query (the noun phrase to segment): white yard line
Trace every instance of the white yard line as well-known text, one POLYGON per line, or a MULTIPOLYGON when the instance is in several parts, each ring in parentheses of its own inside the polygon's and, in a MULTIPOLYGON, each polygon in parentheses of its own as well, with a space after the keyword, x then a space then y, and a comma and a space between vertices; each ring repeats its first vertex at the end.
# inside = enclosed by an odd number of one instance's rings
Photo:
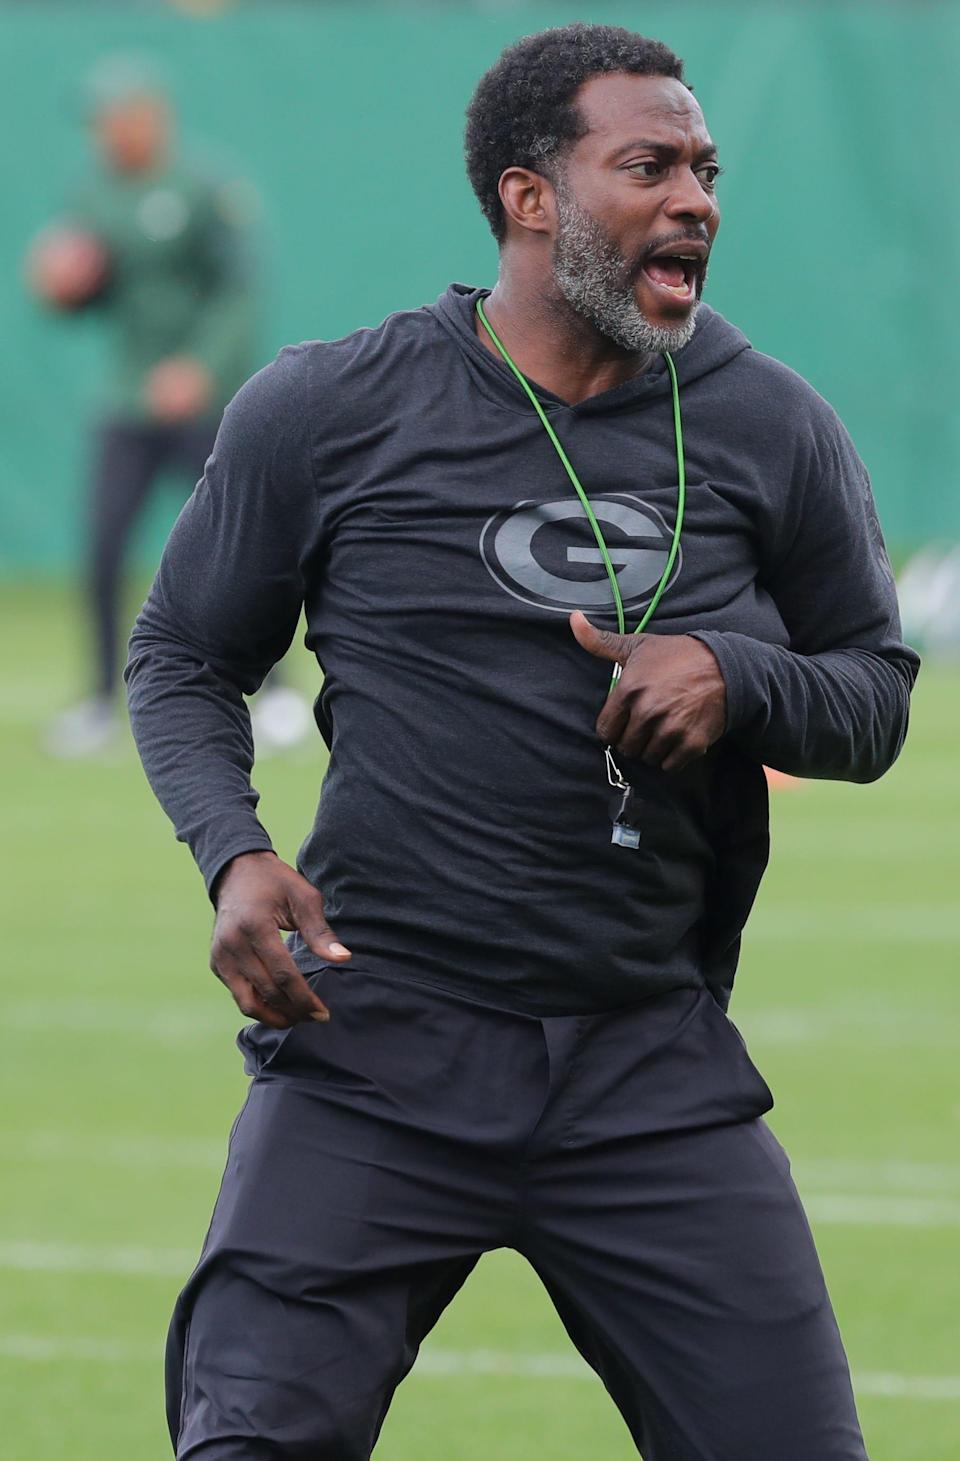
POLYGON ((960 1051, 960 1023, 932 1013, 918 1015, 910 1011, 866 1004, 861 1007, 829 1006, 818 1009, 786 1008, 733 1011, 733 1017, 751 1048, 775 1045, 861 1045, 872 1049, 878 1047, 902 1049, 906 1046, 960 1051))
MULTIPOLYGON (((457 1377, 466 1375, 534 1379, 592 1379, 593 1373, 577 1355, 550 1352, 538 1353, 515 1353, 486 1350, 450 1351, 425 1347, 418 1359, 412 1375, 427 1378, 457 1377)), ((854 1375, 854 1385, 860 1395, 935 1401, 951 1401, 960 1399, 960 1376, 921 1377, 885 1372, 863 1372, 854 1375)))
POLYGON ((40 1363, 70 1361, 88 1361, 113 1365, 127 1363, 163 1363, 163 1342, 147 1345, 140 1342, 125 1342, 118 1339, 100 1339, 89 1337, 51 1338, 43 1335, 9 1333, 0 1335, 0 1358, 40 1363))
MULTIPOLYGON (((24 1240, 20 1241, 0 1241, 0 1270, 30 1272, 95 1273, 133 1276, 186 1278, 198 1258, 196 1250, 132 1245, 95 1245, 24 1240)), ((947 1200, 856 1194, 821 1194, 808 1197, 804 1204, 813 1224, 823 1226, 901 1227, 931 1229, 960 1229, 960 1203, 947 1200)))
POLYGON ((34 1241, 0 1241, 0 1269, 19 1271, 115 1274, 133 1276, 186 1278, 198 1258, 197 1250, 126 1245, 95 1245, 34 1241))
POLYGON ((812 911, 808 906, 764 904, 751 915, 745 931, 745 940, 828 943, 847 942, 907 942, 910 946, 952 942, 960 936, 960 914, 955 903, 936 903, 929 905, 877 904, 864 905, 818 906, 812 911))
MULTIPOLYGON (((960 1023, 934 1012, 922 1013, 886 1005, 843 1003, 811 1008, 735 1009, 732 1014, 751 1046, 822 1044, 899 1048, 907 1046, 960 1051, 960 1023)), ((11 1003, 4 1011, 4 1024, 8 1031, 34 1034, 39 1038, 69 1034, 125 1038, 168 1048, 191 1048, 204 1043, 227 1047, 242 1022, 228 1007, 191 1011, 174 1007, 152 1006, 119 1008, 109 1000, 88 999, 56 1002, 28 1001, 11 1003)))
POLYGON ((85 1167, 98 1166, 141 1167, 159 1171, 174 1168, 196 1168, 218 1173, 225 1163, 227 1148, 226 1130, 220 1139, 205 1140, 193 1138, 171 1139, 148 1135, 121 1137, 92 1137, 86 1132, 75 1134, 62 1130, 30 1132, 13 1132, 0 1134, 0 1156, 6 1161, 14 1161, 59 1164, 75 1161, 85 1167))
MULTIPOLYGON (((466 1377, 511 1378, 541 1380, 595 1380, 594 1374, 576 1354, 557 1352, 504 1352, 485 1349, 447 1350, 428 1346, 421 1353, 411 1378, 437 1379, 466 1377)), ((41 1335, 10 1333, 0 1335, 0 1358, 37 1363, 76 1361, 110 1364, 161 1364, 163 1344, 82 1337, 52 1339, 41 1335)), ((860 1395, 924 1401, 954 1401, 960 1399, 960 1376, 911 1376, 890 1372, 863 1372, 854 1376, 855 1388, 860 1395)))
POLYGON ((85 999, 13 1002, 3 1015, 6 1028, 15 1031, 59 1034, 66 1032, 131 1036, 167 1044, 174 1044, 214 1038, 229 1041, 242 1022, 242 1017, 225 1004, 222 1011, 199 1010, 143 1004, 124 1010, 108 999, 85 999))
POLYGON ((853 1374, 854 1386, 859 1394, 888 1398, 901 1398, 928 1401, 960 1401, 960 1376, 932 1376, 928 1377, 908 1376, 891 1372, 867 1372, 853 1374))
POLYGON ((828 1193, 856 1190, 893 1194, 906 1190, 911 1197, 948 1195, 960 1197, 960 1163, 949 1163, 891 1159, 807 1158, 793 1157, 792 1166, 802 1192, 818 1189, 828 1193))
POLYGON ((812 1223, 824 1225, 837 1224, 863 1226, 901 1226, 927 1228, 960 1228, 960 1202, 938 1199, 887 1196, 832 1194, 812 1194, 804 1198, 804 1205, 812 1223))
MULTIPOLYGON (((86 1131, 75 1135, 63 1129, 0 1133, 0 1161, 61 1164, 75 1162, 86 1168, 100 1166, 155 1170, 196 1169, 218 1175, 226 1161, 226 1135, 212 1139, 159 1137, 152 1134, 92 1137, 86 1131)), ((873 1210, 876 1203, 899 1198, 919 1199, 960 1198, 960 1164, 881 1159, 807 1158, 791 1154, 793 1171, 806 1204, 858 1202, 873 1210)))

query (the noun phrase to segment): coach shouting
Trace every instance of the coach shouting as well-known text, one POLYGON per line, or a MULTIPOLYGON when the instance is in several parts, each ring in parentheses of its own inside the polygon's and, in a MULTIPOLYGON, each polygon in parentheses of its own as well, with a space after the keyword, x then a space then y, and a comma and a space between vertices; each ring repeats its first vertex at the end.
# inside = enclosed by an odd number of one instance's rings
POLYGON ((168 1408, 176 1455, 186 1461, 358 1461, 369 1456, 391 1399, 431 1327, 485 1250, 514 1247, 537 1269, 575 1345, 601 1376, 646 1461, 859 1461, 865 1456, 841 1340, 786 1157, 761 1118, 773 1100, 726 1015, 740 937, 768 855, 764 762, 795 775, 870 781, 890 767, 902 744, 917 659, 900 641, 895 594, 865 472, 838 418, 811 388, 699 301, 718 224, 716 150, 676 57, 661 44, 613 27, 572 25, 520 40, 483 76, 467 114, 468 174, 502 253, 494 291, 454 285, 436 303, 339 340, 290 347, 245 386, 228 409, 204 477, 174 530, 132 641, 128 678, 136 738, 153 787, 200 864, 217 909, 212 966, 253 1024, 239 1036, 252 1077, 202 1258, 179 1303, 169 1343, 168 1408), (288 648, 302 607, 324 680, 315 713, 331 757, 318 812, 295 870, 278 860, 256 815, 247 696, 288 648))

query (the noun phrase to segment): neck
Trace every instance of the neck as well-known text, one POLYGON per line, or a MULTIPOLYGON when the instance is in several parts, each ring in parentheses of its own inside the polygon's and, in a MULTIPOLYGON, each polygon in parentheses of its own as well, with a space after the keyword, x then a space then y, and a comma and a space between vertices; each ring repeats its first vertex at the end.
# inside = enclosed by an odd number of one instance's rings
MULTIPOLYGON (((484 310, 493 329, 522 373, 571 405, 612 388, 646 371, 654 357, 628 352, 604 336, 569 306, 555 288, 517 278, 515 273, 503 268, 494 291, 484 302, 484 310)), ((499 360, 500 354, 478 317, 476 324, 477 336, 499 360)))

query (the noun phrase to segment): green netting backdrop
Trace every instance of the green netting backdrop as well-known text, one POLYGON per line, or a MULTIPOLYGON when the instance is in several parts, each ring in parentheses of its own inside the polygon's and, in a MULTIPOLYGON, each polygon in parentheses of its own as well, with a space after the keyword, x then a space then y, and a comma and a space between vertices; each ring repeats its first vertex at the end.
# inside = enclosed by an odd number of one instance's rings
MULTIPOLYGON (((95 327, 46 318, 25 297, 20 281, 23 246, 55 211, 84 161, 86 141, 69 101, 79 76, 107 51, 150 51, 171 76, 186 134, 239 161, 262 195, 266 289, 262 360, 287 340, 336 335, 437 296, 451 279, 492 284, 497 257, 462 172, 462 112, 478 74, 518 35, 572 19, 614 21, 661 37, 683 55, 727 168, 721 187, 724 216, 708 297, 761 347, 799 369, 838 407, 871 469, 888 538, 898 550, 933 536, 960 537, 958 271, 960 227, 955 119, 960 57, 960 6, 954 3, 728 3, 421 5, 247 3, 202 20, 177 11, 103 5, 0 4, 0 131, 3 137, 3 205, 0 214, 0 574, 63 569, 76 559, 82 520, 85 429, 101 345, 95 327)), ((171 502, 155 505, 140 544, 151 555, 170 518, 171 502)))

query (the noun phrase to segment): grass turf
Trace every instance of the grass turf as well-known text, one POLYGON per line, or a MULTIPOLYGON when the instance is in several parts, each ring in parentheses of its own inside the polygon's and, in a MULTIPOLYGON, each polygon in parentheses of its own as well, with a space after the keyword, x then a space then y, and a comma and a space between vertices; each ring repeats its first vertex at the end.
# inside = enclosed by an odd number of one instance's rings
MULTIPOLYGON (((202 1237, 216 1189, 228 1127, 244 1086, 232 1040, 239 1018, 205 967, 210 915, 198 876, 151 798, 131 748, 83 765, 51 762, 37 750, 37 726, 76 689, 78 652, 70 599, 60 587, 0 587, 0 633, 6 654, 0 701, 6 864, 0 890, 4 943, 3 1025, 7 1032, 0 1105, 0 1380, 7 1461, 152 1461, 165 1455, 159 1359, 169 1308, 202 1237)), ((928 669, 919 683, 911 742, 899 767, 873 789, 809 783, 774 798, 774 861, 749 931, 732 1011, 778 1098, 772 1122, 794 1156, 860 1390, 860 1405, 872 1461, 953 1461, 960 1419, 956 1242, 960 1219, 957 1085, 957 827, 960 787, 954 760, 960 677, 928 669)), ((577 1373, 563 1331, 533 1276, 509 1253, 488 1256, 438 1327, 422 1365, 400 1389, 377 1451, 378 1461, 628 1460, 633 1447, 597 1381, 577 1373)), ((264 816, 283 854, 291 858, 311 814, 324 766, 318 748, 258 767, 264 816)))

